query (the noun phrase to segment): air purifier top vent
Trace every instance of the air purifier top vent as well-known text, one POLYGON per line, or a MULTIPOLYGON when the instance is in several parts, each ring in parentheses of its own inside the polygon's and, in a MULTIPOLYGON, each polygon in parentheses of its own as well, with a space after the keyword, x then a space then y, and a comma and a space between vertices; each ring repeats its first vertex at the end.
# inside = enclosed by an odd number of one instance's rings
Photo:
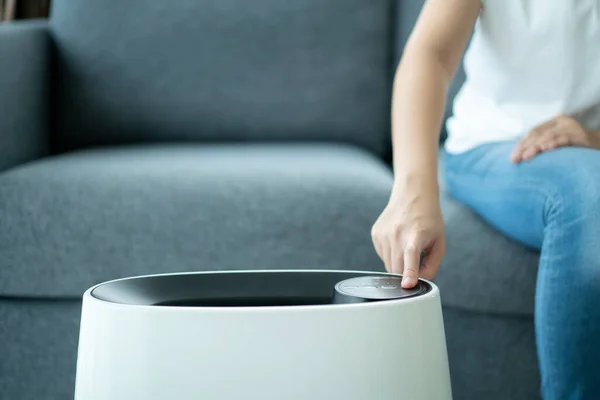
POLYGON ((122 304, 144 306, 169 307, 263 307, 286 306, 325 305, 408 298, 421 295, 432 289, 428 283, 420 281, 416 289, 404 290, 399 285, 400 279, 397 275, 375 272, 336 271, 328 270, 297 270, 249 271, 224 271, 202 272, 141 276, 102 283, 91 290, 91 297, 99 301, 122 304), (335 287, 341 282, 340 288, 335 287))

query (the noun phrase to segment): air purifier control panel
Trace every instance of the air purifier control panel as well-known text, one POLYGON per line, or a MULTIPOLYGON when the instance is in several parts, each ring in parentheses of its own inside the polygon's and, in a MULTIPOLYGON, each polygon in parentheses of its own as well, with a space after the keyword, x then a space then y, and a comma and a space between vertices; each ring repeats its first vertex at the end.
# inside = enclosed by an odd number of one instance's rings
POLYGON ((340 282, 335 286, 334 299, 334 303, 355 303, 375 301, 404 299, 421 295, 429 292, 429 285, 420 280, 415 287, 410 289, 404 289, 401 285, 401 277, 391 276, 364 276, 348 279, 340 282))

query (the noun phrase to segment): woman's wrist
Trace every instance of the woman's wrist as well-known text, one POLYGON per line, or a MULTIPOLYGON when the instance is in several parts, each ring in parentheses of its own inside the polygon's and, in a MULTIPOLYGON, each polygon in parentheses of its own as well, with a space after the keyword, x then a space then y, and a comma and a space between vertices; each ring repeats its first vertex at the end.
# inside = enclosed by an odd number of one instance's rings
POLYGON ((419 194, 428 197, 433 197, 437 199, 439 195, 439 187, 437 177, 437 171, 434 172, 425 170, 426 171, 407 172, 395 174, 395 177, 392 192, 392 197, 404 196, 408 193, 415 195, 419 194))

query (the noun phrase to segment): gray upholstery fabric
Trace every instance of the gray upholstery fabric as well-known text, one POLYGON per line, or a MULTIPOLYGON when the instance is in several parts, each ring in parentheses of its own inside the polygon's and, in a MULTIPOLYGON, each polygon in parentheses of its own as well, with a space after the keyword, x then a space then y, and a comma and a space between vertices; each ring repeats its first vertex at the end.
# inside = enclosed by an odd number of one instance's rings
POLYGON ((49 62, 49 45, 47 23, 42 21, 29 21, 0 24, 0 171, 41 156, 47 153, 48 133, 47 126, 50 64, 49 62))
POLYGON ((444 318, 454 400, 533 400, 540 399, 540 379, 537 363, 533 318, 506 315, 500 316, 469 311, 458 310, 452 307, 444 307, 444 318))
POLYGON ((56 98, 58 102, 58 139, 69 148, 88 145, 173 140, 278 140, 341 141, 359 145, 381 153, 389 137, 389 106, 391 87, 392 2, 388 0, 288 0, 178 0, 175 4, 163 1, 148 1, 141 8, 138 3, 119 0, 54 0, 52 14, 52 28, 58 51, 60 66, 56 98))
POLYGON ((78 341, 80 313, 80 303, 75 301, 41 301, 8 299, 0 297, 0 400, 60 400, 73 399, 75 379, 77 345, 78 341))
POLYGON ((4 218, 0 230, 0 294, 34 296, 80 296, 87 287, 104 280, 140 274, 195 270, 304 268, 384 270, 371 244, 370 228, 388 199, 393 177, 388 167, 365 151, 352 147, 329 145, 240 145, 138 147, 86 151, 38 161, 0 175, 0 215, 4 218))
POLYGON ((507 238, 485 222, 470 209, 455 201, 445 188, 443 169, 443 157, 440 157, 440 200, 445 223, 447 247, 447 252, 436 280, 443 295, 444 304, 481 313, 523 315, 532 316, 533 312, 539 253, 507 238))

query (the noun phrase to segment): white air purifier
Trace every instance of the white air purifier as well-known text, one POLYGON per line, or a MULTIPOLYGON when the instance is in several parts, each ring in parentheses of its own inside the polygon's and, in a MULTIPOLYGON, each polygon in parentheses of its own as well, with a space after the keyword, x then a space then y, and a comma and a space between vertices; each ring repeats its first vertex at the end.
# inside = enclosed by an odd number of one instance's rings
POLYGON ((91 288, 84 294, 77 367, 75 400, 450 400, 452 395, 439 290, 433 283, 421 280, 413 290, 401 289, 399 275, 380 273, 316 270, 279 270, 187 273, 143 276, 106 282, 91 288))

